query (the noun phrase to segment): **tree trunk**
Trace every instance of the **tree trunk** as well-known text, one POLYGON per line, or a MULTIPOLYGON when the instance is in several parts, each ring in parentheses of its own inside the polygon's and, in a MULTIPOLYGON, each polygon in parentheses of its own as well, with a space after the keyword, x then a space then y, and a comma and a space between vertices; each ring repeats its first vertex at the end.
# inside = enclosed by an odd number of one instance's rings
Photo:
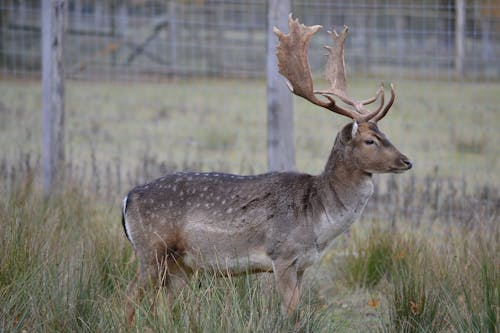
POLYGON ((52 193, 55 185, 61 182, 65 157, 64 150, 64 81, 63 58, 63 45, 64 25, 66 10, 66 2, 63 0, 42 0, 42 112, 43 120, 42 157, 43 189, 46 196, 52 193))
POLYGON ((288 31, 288 15, 291 11, 290 0, 270 0, 268 4, 267 54, 267 96, 268 118, 268 133, 267 146, 268 166, 269 170, 293 170, 295 167, 295 160, 293 126, 293 102, 291 94, 285 82, 285 80, 278 72, 276 52, 276 47, 278 40, 272 31, 274 26, 278 27, 282 31, 288 31))

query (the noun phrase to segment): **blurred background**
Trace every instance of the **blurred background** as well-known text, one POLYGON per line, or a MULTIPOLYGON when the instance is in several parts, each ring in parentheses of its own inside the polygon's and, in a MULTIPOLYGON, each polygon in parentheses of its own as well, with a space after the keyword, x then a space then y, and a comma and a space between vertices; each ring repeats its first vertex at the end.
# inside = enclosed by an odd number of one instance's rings
MULTIPOLYGON (((113 1, 67 0, 63 53, 65 93, 65 161, 71 180, 91 192, 117 203, 130 187, 174 170, 214 170, 248 174, 266 172, 266 53, 268 1, 237 1, 199 0, 153 1, 145 0, 113 1)), ((321 74, 325 63, 323 45, 330 43, 326 30, 349 25, 350 33, 346 46, 347 77, 350 94, 360 99, 373 95, 381 81, 395 83, 397 97, 395 105, 380 126, 392 142, 414 161, 415 169, 402 176, 380 176, 372 205, 395 205, 395 211, 402 207, 411 211, 460 206, 459 197, 469 195, 482 204, 498 203, 500 139, 499 103, 500 99, 500 4, 497 0, 454 1, 358 0, 354 1, 291 1, 292 14, 307 25, 320 24, 325 28, 312 39, 309 54, 316 89, 326 86, 321 74)), ((41 159, 41 2, 26 0, 4 0, 0 5, 0 128, 2 189, 6 190, 28 171, 39 175, 41 159)), ((294 96, 295 169, 310 173, 321 173, 337 132, 348 120, 313 107, 294 96)), ((388 210, 371 208, 366 213, 386 214, 388 210)))
MULTIPOLYGON (((106 0, 102 1, 76 0, 67 2, 65 53, 66 78, 71 79, 83 79, 137 82, 143 80, 193 77, 234 78, 246 79, 264 77, 267 17, 267 1, 229 1, 207 0, 159 1, 140 0, 118 1, 106 0)), ((292 1, 292 13, 307 25, 322 24, 326 30, 335 27, 340 31, 344 24, 350 27, 352 36, 348 39, 346 58, 352 75, 367 76, 379 75, 385 78, 439 79, 450 80, 457 76, 471 80, 497 80, 499 75, 499 32, 500 4, 493 0, 471 0, 459 2, 465 12, 464 31, 456 31, 457 7, 455 0, 394 1, 372 0, 349 1, 292 1), (457 50, 457 39, 465 46, 459 55, 457 50)), ((40 1, 20 0, 4 0, 1 6, 1 66, 3 74, 19 78, 40 75, 40 1)), ((320 70, 323 62, 321 45, 329 41, 326 34, 319 34, 312 42, 310 62, 313 70, 320 70)))

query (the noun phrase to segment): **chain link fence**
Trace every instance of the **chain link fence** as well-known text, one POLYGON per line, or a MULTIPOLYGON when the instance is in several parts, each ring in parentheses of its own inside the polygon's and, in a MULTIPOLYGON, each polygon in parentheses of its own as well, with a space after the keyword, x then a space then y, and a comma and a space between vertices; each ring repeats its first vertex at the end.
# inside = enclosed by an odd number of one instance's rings
MULTIPOLYGON (((181 77, 227 77, 246 78, 265 77, 267 2, 262 0, 247 1, 195 0, 157 1, 147 0, 114 1, 68 0, 65 48, 66 78, 126 80, 181 77)), ((383 75, 394 77, 451 79, 457 76, 457 66, 460 66, 458 75, 475 80, 498 80, 500 72, 500 2, 493 0, 464 1, 465 20, 463 31, 457 31, 457 7, 454 0, 410 1, 359 0, 346 2, 292 0, 292 13, 306 24, 322 24, 327 30, 334 26, 340 30, 345 23, 350 26, 351 36, 346 47, 346 56, 350 73, 362 75, 383 75), (457 50, 458 45, 463 45, 463 51, 457 50)), ((0 70, 2 74, 18 77, 35 76, 40 74, 40 1, 18 0, 4 0, 0 5, 0 70)), ((312 70, 318 70, 322 67, 321 46, 329 41, 325 34, 313 39, 310 56, 312 70)))

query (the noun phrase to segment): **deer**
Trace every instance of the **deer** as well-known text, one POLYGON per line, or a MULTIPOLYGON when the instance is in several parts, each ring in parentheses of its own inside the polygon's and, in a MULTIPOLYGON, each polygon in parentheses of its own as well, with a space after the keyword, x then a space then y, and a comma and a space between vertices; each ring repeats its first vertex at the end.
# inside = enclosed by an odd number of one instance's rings
POLYGON ((309 39, 323 26, 306 26, 290 15, 288 19, 289 33, 285 34, 275 27, 274 32, 278 38, 277 52, 279 73, 285 77, 291 92, 318 106, 349 118, 350 122, 337 134, 330 155, 322 173, 318 175, 289 171, 278 171, 257 175, 240 175, 212 172, 177 172, 133 188, 124 199, 122 211, 124 232, 132 245, 138 260, 138 272, 127 288, 127 322, 132 322, 134 315, 133 302, 143 299, 145 293, 152 288, 166 288, 167 299, 174 292, 175 286, 185 285, 193 274, 199 271, 225 275, 231 275, 267 272, 274 274, 283 316, 287 317, 293 314, 299 303, 301 283, 305 270, 321 259, 335 238, 345 232, 361 215, 373 191, 372 174, 385 173, 401 173, 412 168, 410 160, 397 149, 379 129, 377 123, 387 114, 395 99, 395 88, 391 83, 391 97, 388 103, 384 103, 384 86, 383 82, 373 97, 359 101, 347 96, 344 60, 344 48, 348 27, 339 34, 334 30, 328 32, 333 40, 333 46, 325 46, 328 52, 325 74, 329 89, 314 91, 311 71, 308 60, 309 39), (380 99, 378 108, 371 111, 365 106, 380 99), (336 102, 336 98, 342 102, 342 106, 336 102))

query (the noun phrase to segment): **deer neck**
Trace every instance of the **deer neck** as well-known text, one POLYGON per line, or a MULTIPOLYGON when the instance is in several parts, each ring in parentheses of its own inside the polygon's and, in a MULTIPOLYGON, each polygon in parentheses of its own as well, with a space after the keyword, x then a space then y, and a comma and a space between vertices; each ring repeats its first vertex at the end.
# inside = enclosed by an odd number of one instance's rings
POLYGON ((371 193, 370 189, 373 187, 372 179, 372 175, 360 170, 354 166, 352 162, 344 158, 333 155, 330 157, 333 161, 330 169, 325 169, 323 176, 324 184, 328 186, 330 190, 336 192, 338 199, 342 202, 344 207, 349 207, 353 205, 356 205, 358 200, 367 200, 371 193))
POLYGON ((360 216, 368 200, 373 192, 373 187, 372 176, 356 167, 349 156, 349 147, 336 142, 324 171, 318 178, 318 183, 321 214, 319 219, 315 227, 318 249, 323 252, 331 243, 333 239, 348 229, 360 216))
POLYGON ((327 163, 323 172, 320 176, 322 179, 322 184, 327 187, 327 191, 331 191, 335 192, 336 196, 340 201, 343 207, 348 208, 354 206, 358 206, 359 202, 364 200, 366 202, 371 195, 373 190, 372 174, 367 173, 359 168, 354 161, 351 154, 352 148, 348 142, 350 138, 349 134, 350 130, 348 125, 337 137, 327 163))

